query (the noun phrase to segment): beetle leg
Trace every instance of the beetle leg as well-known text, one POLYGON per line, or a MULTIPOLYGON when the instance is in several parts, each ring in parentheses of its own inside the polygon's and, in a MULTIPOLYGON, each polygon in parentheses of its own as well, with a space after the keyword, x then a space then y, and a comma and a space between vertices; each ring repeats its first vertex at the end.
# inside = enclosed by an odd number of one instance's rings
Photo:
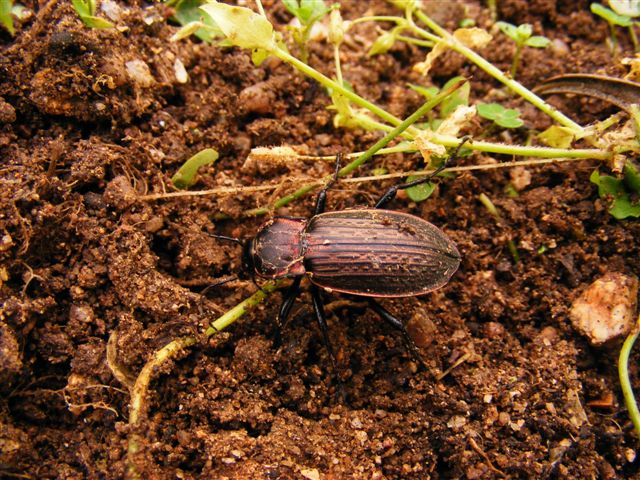
POLYGON ((323 341, 328 352, 332 365, 333 373, 338 390, 338 394, 343 402, 346 398, 346 394, 341 380, 338 374, 336 358, 330 341, 328 328, 326 320, 326 316, 321 295, 320 290, 316 285, 312 284, 311 289, 314 310, 315 312, 317 321, 323 336, 323 341))
POLYGON ((470 140, 470 136, 465 136, 460 143, 455 149, 447 158, 440 167, 425 177, 409 182, 393 186, 387 190, 375 205, 375 208, 383 208, 388 203, 395 198, 396 195, 399 190, 404 190, 428 182, 433 178, 444 170, 451 161, 452 159, 457 157, 462 146, 470 140))
POLYGON ((375 299, 369 298, 369 305, 374 312, 375 312, 390 325, 401 333, 406 347, 414 358, 414 359, 418 364, 426 369, 426 365, 415 343, 408 333, 404 324, 399 319, 395 317, 377 302, 375 299))
POLYGON ((341 167, 342 154, 338 153, 336 156, 335 165, 335 171, 333 177, 323 188, 319 193, 316 200, 316 204, 315 208, 314 215, 317 215, 323 213, 325 209, 326 197, 327 192, 333 185, 337 181, 339 172, 341 167))
POLYGON ((277 317, 276 328, 274 343, 276 347, 280 345, 281 341, 281 331, 288 321, 289 315, 297 297, 298 298, 302 276, 294 277, 294 280, 285 293, 284 298, 277 317))

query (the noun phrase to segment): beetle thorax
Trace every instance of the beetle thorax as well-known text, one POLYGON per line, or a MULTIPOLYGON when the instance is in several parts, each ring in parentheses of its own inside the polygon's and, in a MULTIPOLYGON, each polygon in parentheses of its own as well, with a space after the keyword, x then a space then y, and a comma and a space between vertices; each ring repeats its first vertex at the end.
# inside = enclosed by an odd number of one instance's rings
POLYGON ((300 276, 306 273, 303 262, 304 252, 304 247, 302 243, 302 235, 307 223, 306 219, 296 218, 276 217, 265 224, 251 242, 249 254, 253 262, 255 273, 264 278, 276 278, 300 276))

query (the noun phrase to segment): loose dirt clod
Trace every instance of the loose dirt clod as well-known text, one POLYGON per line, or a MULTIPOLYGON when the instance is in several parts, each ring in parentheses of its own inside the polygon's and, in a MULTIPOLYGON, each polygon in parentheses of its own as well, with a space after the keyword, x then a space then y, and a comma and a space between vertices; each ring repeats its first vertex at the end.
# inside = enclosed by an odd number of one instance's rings
POLYGON ((595 280, 573 303, 570 313, 571 320, 575 328, 588 337, 592 344, 598 345, 629 333, 633 327, 636 314, 636 306, 638 290, 638 278, 633 275, 627 275, 616 272, 610 272, 595 280))

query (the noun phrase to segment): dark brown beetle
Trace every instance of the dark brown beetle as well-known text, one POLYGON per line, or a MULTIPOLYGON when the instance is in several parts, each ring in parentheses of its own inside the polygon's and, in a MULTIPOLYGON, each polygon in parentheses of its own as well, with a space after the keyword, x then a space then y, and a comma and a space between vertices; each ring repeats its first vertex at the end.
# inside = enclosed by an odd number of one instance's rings
MULTIPOLYGON (((338 178, 340 156, 336 160, 336 175, 318 195, 314 216, 309 219, 302 218, 276 217, 262 226, 257 235, 244 246, 243 263, 247 271, 264 278, 275 279, 290 277, 294 279, 285 296, 278 317, 278 333, 287 318, 298 295, 301 281, 305 275, 309 277, 315 314, 335 369, 335 361, 329 338, 325 315, 320 291, 337 292, 366 297, 371 308, 401 333, 408 348, 419 363, 423 362, 403 323, 376 302, 375 297, 407 297, 421 295, 444 286, 459 267, 461 257, 454 243, 436 226, 416 216, 380 208, 396 196, 397 191, 427 182, 445 168, 445 164, 427 177, 393 187, 386 192, 373 208, 347 210, 324 213, 326 192, 338 178)), ((455 156, 466 140, 456 149, 455 156)))
POLYGON ((460 255, 455 245, 443 232, 432 224, 416 216, 389 210, 377 209, 355 209, 317 214, 310 219, 277 217, 264 224, 254 239, 249 242, 245 256, 253 270, 260 277, 274 279, 286 277, 298 277, 308 273, 310 281, 328 291, 371 297, 405 297, 421 295, 439 288, 446 284, 459 265, 460 255))

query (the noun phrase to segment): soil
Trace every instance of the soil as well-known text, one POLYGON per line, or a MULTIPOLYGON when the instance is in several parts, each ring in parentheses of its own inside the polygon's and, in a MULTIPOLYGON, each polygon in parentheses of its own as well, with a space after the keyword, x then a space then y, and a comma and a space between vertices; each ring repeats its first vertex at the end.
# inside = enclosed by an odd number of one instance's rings
MULTIPOLYGON (((595 348, 571 326, 568 315, 572 300, 595 279, 611 270, 640 276, 640 226, 636 220, 615 221, 589 179, 597 161, 467 173, 441 182, 435 195, 417 205, 401 194, 389 207, 428 219, 456 241, 463 264, 444 289, 419 297, 381 302, 406 323, 428 367, 420 370, 398 335, 358 301, 326 293, 330 336, 338 360, 335 373, 314 319, 306 285, 278 346, 274 342, 280 292, 222 332, 207 339, 203 333, 211 321, 257 290, 252 281, 219 282, 242 271, 240 247, 209 234, 251 238, 266 218, 242 216, 247 209, 263 206, 332 171, 331 163, 306 161, 282 165, 244 164, 251 147, 287 145, 306 153, 327 155, 366 150, 381 134, 334 128, 325 90, 283 63, 270 59, 257 68, 246 51, 204 44, 196 39, 170 42, 177 27, 168 20, 173 11, 162 4, 123 3, 118 22, 126 30, 85 28, 69 2, 26 3, 34 14, 18 23, 15 38, 0 30, 0 237, 0 476, 6 478, 227 478, 606 478, 638 478, 637 441, 621 396, 616 366, 621 341, 595 348), (204 148, 216 148, 221 159, 202 170, 194 190, 286 182, 275 191, 141 200, 142 195, 174 190, 169 179, 186 159, 204 148), (129 426, 130 385, 153 353, 175 338, 192 335, 198 341, 154 374, 143 420, 129 426), (502 216, 497 222, 477 199, 482 192, 492 199, 502 216), (522 175, 531 176, 514 198, 504 191, 522 175), (190 79, 181 84, 174 69, 179 58, 190 79), (517 245, 521 261, 515 262, 506 245, 510 239, 517 245), (130 439, 137 438, 139 452, 127 457, 130 439), (340 378, 346 397, 341 399, 334 374, 340 378), (127 62, 137 68, 138 75, 127 74, 127 62)), ((443 54, 425 80, 410 67, 424 58, 424 49, 399 43, 384 55, 369 57, 365 53, 377 34, 373 23, 354 27, 342 52, 343 73, 359 94, 405 118, 423 102, 406 84, 441 85, 454 75, 470 77, 472 102, 499 100, 522 110, 526 126, 506 133, 478 119, 466 132, 477 138, 525 144, 531 132, 552 125, 546 116, 500 90, 498 83, 455 53, 443 54)), ((589 1, 499 0, 498 18, 515 24, 532 23, 535 31, 557 41, 554 49, 525 49, 518 77, 527 87, 559 73, 625 74, 619 59, 633 54, 627 33, 619 30, 620 53, 612 56, 607 44, 608 26, 589 12, 589 1)), ((328 194, 329 210, 371 205, 392 182, 340 183, 328 194)), ((452 31, 465 16, 490 29, 490 17, 485 1, 433 2, 433 18, 452 31)), ((616 112, 613 107, 589 99, 554 96, 551 102, 584 126, 616 112)), ((399 173, 424 166, 418 155, 390 155, 363 166, 356 175, 369 175, 376 167, 399 173)), ((353 20, 367 13, 398 14, 390 3, 343 2, 342 17, 353 20)), ((481 54, 507 72, 514 46, 500 35, 481 54)), ((321 40, 312 43, 309 64, 332 76, 332 48, 321 40)), ((308 196, 272 213, 306 217, 312 214, 314 198, 308 196)), ((292 18, 279 2, 264 1, 269 17, 281 32, 292 18)), ((471 165, 512 159, 476 153, 456 162, 471 165)), ((640 387, 637 352, 630 365, 633 385, 640 387)))

